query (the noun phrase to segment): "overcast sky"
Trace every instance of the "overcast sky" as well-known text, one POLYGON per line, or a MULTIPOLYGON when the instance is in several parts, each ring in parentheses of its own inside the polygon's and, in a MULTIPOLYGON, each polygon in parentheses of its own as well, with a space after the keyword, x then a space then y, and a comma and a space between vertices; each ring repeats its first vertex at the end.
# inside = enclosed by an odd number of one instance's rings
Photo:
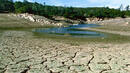
MULTIPOLYGON (((81 7, 105 7, 103 6, 107 7, 107 6, 111 8, 119 8, 119 7, 122 3, 125 8, 125 6, 130 4, 130 0, 27 0, 30 2, 36 2, 34 1, 41 3, 47 2, 45 3, 48 5, 62 6, 66 6, 81 7)), ((13 0, 16 1, 24 1, 22 0, 13 0)))

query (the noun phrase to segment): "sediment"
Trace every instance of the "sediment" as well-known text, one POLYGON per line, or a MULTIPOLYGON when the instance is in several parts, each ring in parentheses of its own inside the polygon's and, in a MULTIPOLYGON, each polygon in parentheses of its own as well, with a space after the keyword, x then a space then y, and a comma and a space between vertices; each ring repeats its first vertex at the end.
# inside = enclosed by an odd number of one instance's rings
POLYGON ((23 31, 5 31, 1 33, 0 40, 0 73, 130 73, 130 44, 129 46, 130 43, 118 44, 114 44, 108 43, 110 44, 100 43, 94 44, 90 43, 86 43, 82 44, 74 45, 69 44, 62 41, 56 41, 52 39, 40 38, 35 38, 31 32, 23 31))

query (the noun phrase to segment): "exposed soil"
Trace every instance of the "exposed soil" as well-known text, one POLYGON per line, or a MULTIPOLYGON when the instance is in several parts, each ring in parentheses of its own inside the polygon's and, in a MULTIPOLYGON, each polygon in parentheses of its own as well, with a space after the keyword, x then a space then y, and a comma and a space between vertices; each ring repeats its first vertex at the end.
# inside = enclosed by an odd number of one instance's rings
MULTIPOLYGON (((130 42, 118 43, 106 43, 100 42, 95 43, 89 42, 87 41, 82 44, 78 43, 79 44, 74 44, 77 42, 71 43, 70 44, 71 40, 67 41, 63 41, 66 39, 59 40, 57 41, 53 39, 45 38, 36 38, 33 33, 29 31, 13 30, 4 30, 2 26, 7 27, 5 26, 10 27, 10 23, 11 23, 11 27, 15 26, 19 26, 20 23, 20 27, 26 25, 23 21, 25 20, 18 20, 14 18, 9 17, 5 16, 1 17, 0 15, 0 27, 2 27, 2 30, 0 30, 0 73, 130 73, 130 42), (16 22, 17 23, 13 25, 13 21, 14 22, 17 20, 16 22), (9 22, 5 22, 7 18, 9 22), (21 24, 23 22, 23 25, 21 24), (2 18, 5 17, 6 17, 6 18, 2 18)), ((102 30, 108 33, 119 34, 121 34, 117 31, 121 31, 123 36, 128 36, 130 35, 126 32, 129 32, 127 28, 124 26, 120 26, 118 27, 122 27, 127 29, 124 31, 118 29, 116 30, 111 30, 111 28, 107 28, 107 30, 103 29, 105 26, 101 28, 91 29, 98 31, 98 30, 102 32, 102 30)), ((110 27, 115 26, 114 24, 112 25, 113 24, 109 25, 105 24, 110 27)), ((27 27, 29 27, 28 25, 30 25, 31 24, 27 23, 28 24, 27 27)))

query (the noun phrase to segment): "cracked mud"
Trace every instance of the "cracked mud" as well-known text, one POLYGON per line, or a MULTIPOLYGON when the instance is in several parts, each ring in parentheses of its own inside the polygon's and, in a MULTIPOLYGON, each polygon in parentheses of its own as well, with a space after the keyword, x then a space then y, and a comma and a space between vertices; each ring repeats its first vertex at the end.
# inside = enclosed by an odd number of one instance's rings
POLYGON ((47 39, 41 38, 43 39, 37 38, 32 38, 32 33, 28 32, 20 31, 4 31, 0 37, 0 73, 130 73, 130 43, 118 44, 105 44, 101 43, 97 44, 89 44, 73 45, 62 42, 59 42, 51 39, 47 39), (107 48, 101 48, 101 46, 107 46, 107 48))

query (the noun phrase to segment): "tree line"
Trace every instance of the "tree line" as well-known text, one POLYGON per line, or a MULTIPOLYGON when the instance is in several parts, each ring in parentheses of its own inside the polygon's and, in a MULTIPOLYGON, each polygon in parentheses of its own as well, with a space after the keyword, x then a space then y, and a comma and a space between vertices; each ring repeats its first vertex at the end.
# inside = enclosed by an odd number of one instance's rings
POLYGON ((13 0, 0 0, 0 11, 1 13, 6 12, 11 13, 9 12, 16 13, 28 13, 44 16, 50 18, 52 18, 54 16, 63 16, 67 18, 74 19, 80 19, 85 20, 87 18, 95 18, 93 17, 102 18, 108 18, 123 17, 130 16, 130 13, 129 6, 126 7, 126 11, 122 11, 121 8, 121 7, 118 9, 112 9, 108 7, 98 7, 88 8, 84 8, 68 7, 56 6, 52 6, 40 4, 36 2, 35 3, 29 2, 26 0, 22 1, 24 2, 17 1, 19 2, 13 2, 13 0))

